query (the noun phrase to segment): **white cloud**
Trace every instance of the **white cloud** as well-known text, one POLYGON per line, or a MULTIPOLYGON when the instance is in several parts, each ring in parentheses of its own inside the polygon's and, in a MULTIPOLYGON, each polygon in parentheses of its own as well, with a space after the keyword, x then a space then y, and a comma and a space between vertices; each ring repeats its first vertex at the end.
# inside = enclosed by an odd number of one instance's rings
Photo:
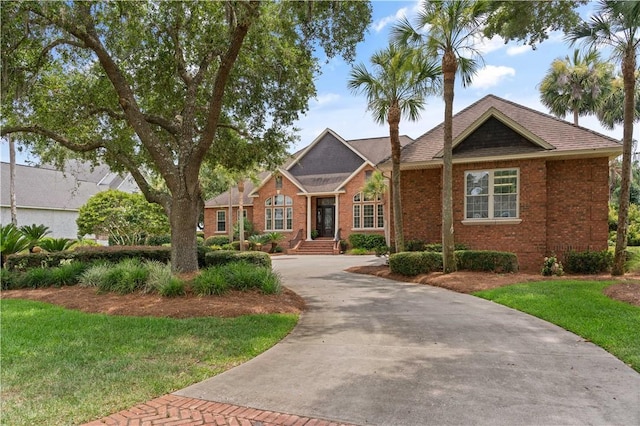
POLYGON ((514 68, 503 66, 499 66, 487 65, 479 71, 473 79, 472 87, 479 89, 485 89, 499 85, 502 81, 508 77, 515 76, 516 72, 514 68))
POLYGON ((372 29, 377 33, 381 32, 387 25, 397 22, 400 19, 407 16, 408 8, 405 7, 400 9, 393 15, 387 16, 376 21, 372 23, 372 29))
POLYGON ((482 36, 474 36, 471 41, 471 46, 480 52, 481 55, 485 55, 491 52, 502 49, 505 45, 503 38, 499 36, 495 36, 490 39, 482 36))
POLYGON ((507 55, 512 56, 514 56, 522 54, 533 51, 531 47, 528 45, 515 45, 517 46, 512 46, 508 47, 506 51, 507 55))

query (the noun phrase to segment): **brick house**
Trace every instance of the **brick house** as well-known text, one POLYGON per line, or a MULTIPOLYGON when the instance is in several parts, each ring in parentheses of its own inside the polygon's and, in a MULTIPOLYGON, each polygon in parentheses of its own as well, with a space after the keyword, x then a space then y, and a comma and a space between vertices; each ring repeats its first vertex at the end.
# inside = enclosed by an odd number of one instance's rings
MULTIPOLYGON (((622 144, 611 138, 490 94, 456 114, 453 119, 453 154, 454 234, 456 243, 462 243, 472 249, 509 251, 517 254, 521 270, 535 271, 541 267, 544 256, 553 253, 560 255, 569 250, 601 250, 607 247, 608 231, 609 161, 622 153, 622 144)), ((297 247, 299 242, 310 241, 312 229, 323 239, 346 238, 353 232, 378 233, 393 237, 393 223, 386 227, 385 218, 391 218, 389 193, 384 200, 365 200, 361 190, 369 173, 378 167, 387 177, 391 174, 389 137, 346 141, 330 130, 325 130, 319 137, 274 173, 264 174, 259 185, 246 184, 243 205, 258 230, 283 232, 286 236, 285 247, 297 247)), ((428 243, 441 242, 441 209, 443 128, 441 124, 414 140, 402 136, 402 197, 405 240, 421 240, 428 243)), ((228 232, 229 192, 205 203, 205 234, 209 236, 228 232)), ((237 217, 238 191, 236 187, 231 193, 233 217, 237 217)))
MULTIPOLYGON (((258 185, 249 181, 245 182, 242 197, 243 213, 260 232, 281 232, 286 239, 280 244, 292 253, 318 250, 330 253, 338 251, 337 240, 347 238, 352 233, 375 233, 384 235, 389 202, 385 199, 371 200, 362 193, 362 188, 378 162, 390 155, 389 137, 351 140, 347 141, 331 130, 327 128, 308 146, 292 156, 289 161, 272 173, 262 173, 258 185)), ((230 216, 234 222, 238 221, 241 195, 236 187, 205 203, 205 236, 230 234, 230 216)), ((406 145, 413 140, 401 135, 401 144, 406 145)))
MULTIPOLYGON (((622 144, 611 138, 497 97, 488 95, 453 116, 453 192, 454 236, 456 243, 462 243, 473 249, 516 252, 521 270, 540 270, 545 255, 552 253, 560 255, 569 250, 602 250, 607 248, 608 233, 609 161, 622 153, 622 144)), ((403 148, 401 157, 403 214, 405 240, 417 239, 429 242, 441 242, 441 212, 443 125, 442 123, 403 148)), ((388 158, 377 166, 383 170, 390 171, 390 163, 388 158)))

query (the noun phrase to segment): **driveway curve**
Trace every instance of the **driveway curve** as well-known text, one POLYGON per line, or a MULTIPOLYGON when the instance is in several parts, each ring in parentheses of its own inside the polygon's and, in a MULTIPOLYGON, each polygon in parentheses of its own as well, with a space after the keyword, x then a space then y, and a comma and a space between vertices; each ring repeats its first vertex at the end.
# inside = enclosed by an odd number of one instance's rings
POLYGON ((640 375, 604 350, 552 324, 488 301, 434 287, 392 281, 381 278, 343 272, 349 266, 380 263, 376 257, 322 256, 282 256, 273 258, 274 267, 282 276, 284 284, 305 298, 309 306, 294 331, 276 346, 252 360, 222 374, 179 391, 177 395, 363 425, 446 425, 451 424, 524 425, 640 425, 640 375))

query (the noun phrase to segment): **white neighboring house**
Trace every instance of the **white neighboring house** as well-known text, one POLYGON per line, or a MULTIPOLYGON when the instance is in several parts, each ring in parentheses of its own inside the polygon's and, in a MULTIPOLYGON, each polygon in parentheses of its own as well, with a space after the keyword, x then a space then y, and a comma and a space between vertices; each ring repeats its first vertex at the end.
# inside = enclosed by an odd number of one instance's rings
MULTIPOLYGON (((76 239, 78 233, 76 221, 80 207, 85 204, 90 197, 99 192, 110 189, 115 189, 130 193, 139 192, 138 186, 130 175, 122 176, 113 172, 105 165, 92 168, 88 164, 76 161, 69 161, 63 173, 49 165, 34 166, 16 165, 16 174, 15 185, 18 226, 35 224, 49 227, 52 237, 76 239)), ((11 222, 9 185, 10 177, 9 163, 0 162, 0 222, 5 225, 11 222)))

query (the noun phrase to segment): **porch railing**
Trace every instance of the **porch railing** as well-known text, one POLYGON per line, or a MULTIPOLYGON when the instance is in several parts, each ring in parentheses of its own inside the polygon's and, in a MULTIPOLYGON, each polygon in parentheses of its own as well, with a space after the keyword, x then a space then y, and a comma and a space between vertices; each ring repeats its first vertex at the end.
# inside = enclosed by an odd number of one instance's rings
POLYGON ((303 239, 302 235, 303 233, 303 229, 299 229, 296 234, 294 238, 289 242, 289 248, 293 248, 303 239))

